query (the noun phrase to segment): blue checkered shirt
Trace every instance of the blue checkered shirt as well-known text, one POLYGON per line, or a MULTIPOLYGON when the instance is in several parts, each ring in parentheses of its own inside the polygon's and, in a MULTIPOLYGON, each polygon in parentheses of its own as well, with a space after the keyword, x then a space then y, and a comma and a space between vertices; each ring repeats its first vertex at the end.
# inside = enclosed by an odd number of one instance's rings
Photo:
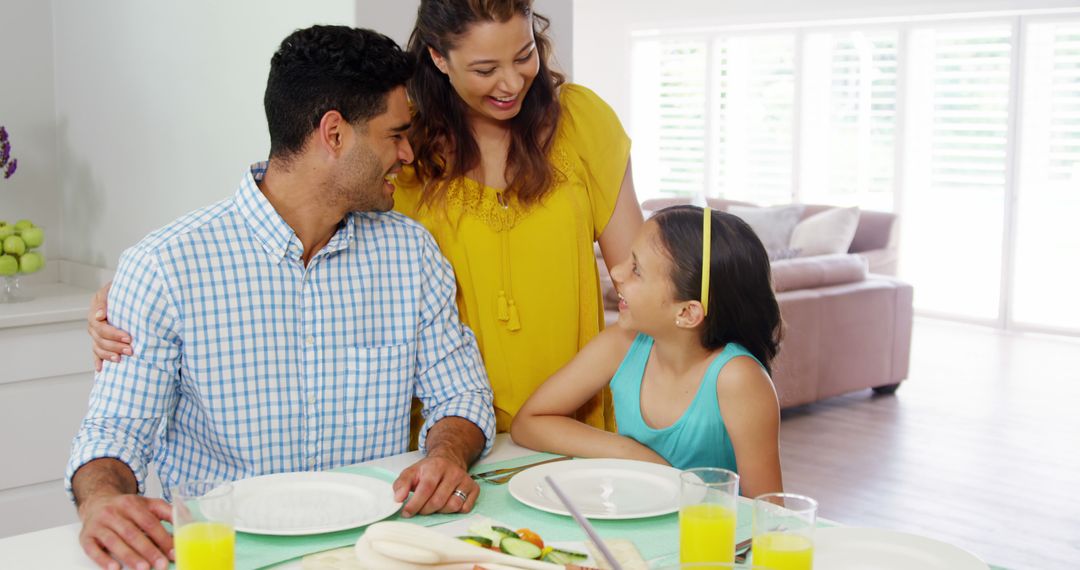
POLYGON ((66 477, 67 489, 75 470, 95 458, 114 457, 132 467, 142 493, 149 464, 154 463, 166 491, 182 481, 208 479, 233 480, 268 473, 327 469, 408 451, 411 405, 414 395, 424 403, 425 422, 419 442, 423 450, 427 430, 442 417, 457 416, 473 421, 484 432, 489 450, 494 434, 493 399, 473 333, 458 320, 453 271, 424 227, 397 213, 353 213, 343 220, 329 243, 304 267, 301 242, 257 187, 268 163, 257 163, 247 173, 234 197, 194 212, 147 236, 123 254, 108 297, 110 322, 131 334, 134 354, 117 363, 105 362, 91 393, 89 410, 74 441, 66 477))

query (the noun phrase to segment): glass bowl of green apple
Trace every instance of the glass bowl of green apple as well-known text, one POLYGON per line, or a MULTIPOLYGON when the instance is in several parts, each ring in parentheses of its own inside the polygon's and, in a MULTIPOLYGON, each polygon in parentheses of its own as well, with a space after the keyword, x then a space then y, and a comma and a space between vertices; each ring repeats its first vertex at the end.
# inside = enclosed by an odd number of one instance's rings
POLYGON ((19 276, 38 272, 44 267, 45 259, 38 249, 44 242, 44 230, 29 220, 23 219, 12 224, 5 221, 0 221, 0 277, 4 281, 0 286, 0 302, 14 302, 30 300, 19 280, 19 276))

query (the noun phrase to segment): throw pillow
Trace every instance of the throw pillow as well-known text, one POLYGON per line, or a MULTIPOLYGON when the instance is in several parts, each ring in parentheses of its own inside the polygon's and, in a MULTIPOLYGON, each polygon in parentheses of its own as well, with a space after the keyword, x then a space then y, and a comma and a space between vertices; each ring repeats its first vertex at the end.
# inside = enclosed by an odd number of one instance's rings
POLYGON ((754 231, 766 249, 770 251, 788 248, 792 232, 798 223, 804 209, 803 205, 793 205, 770 207, 762 207, 731 205, 726 211, 744 220, 754 231))
POLYGON ((859 210, 856 206, 849 208, 833 208, 808 217, 797 224, 790 235, 789 247, 802 250, 800 256, 806 256, 846 253, 850 247, 858 225, 859 217, 859 210))

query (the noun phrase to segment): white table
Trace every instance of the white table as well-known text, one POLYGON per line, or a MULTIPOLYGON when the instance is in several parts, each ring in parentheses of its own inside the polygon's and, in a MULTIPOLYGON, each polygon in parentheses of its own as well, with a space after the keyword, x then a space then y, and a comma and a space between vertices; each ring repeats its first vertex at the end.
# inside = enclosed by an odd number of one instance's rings
MULTIPOLYGON (((0 539, 0 569, 37 570, 83 569, 94 570, 98 567, 84 554, 78 542, 80 525, 72 524, 0 539)), ((497 438, 491 453, 480 461, 480 465, 498 462, 536 453, 514 444, 506 434, 500 434, 497 438)), ((417 451, 366 462, 361 465, 381 467, 397 474, 417 461, 421 456, 417 451)), ((282 570, 287 570, 300 567, 299 563, 287 563, 278 567, 282 570)))

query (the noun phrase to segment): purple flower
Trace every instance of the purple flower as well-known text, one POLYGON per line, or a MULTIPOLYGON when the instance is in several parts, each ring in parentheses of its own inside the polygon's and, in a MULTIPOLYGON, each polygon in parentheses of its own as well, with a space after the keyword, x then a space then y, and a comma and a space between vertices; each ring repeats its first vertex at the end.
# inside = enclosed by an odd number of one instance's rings
POLYGON ((0 126, 0 170, 2 170, 4 179, 10 178, 16 171, 17 167, 17 159, 11 158, 11 145, 9 141, 9 137, 5 127, 0 126))

